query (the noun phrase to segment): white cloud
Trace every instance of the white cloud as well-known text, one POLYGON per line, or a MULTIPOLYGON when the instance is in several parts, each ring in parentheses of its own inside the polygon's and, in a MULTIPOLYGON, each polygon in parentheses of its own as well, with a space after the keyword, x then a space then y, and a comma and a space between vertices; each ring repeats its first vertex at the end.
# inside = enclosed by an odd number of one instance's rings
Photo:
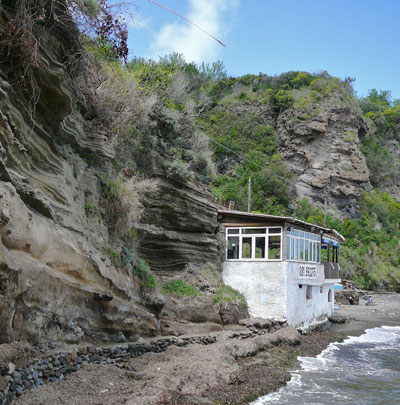
POLYGON ((125 11, 120 14, 121 18, 125 18, 124 19, 128 27, 132 29, 147 29, 150 27, 152 19, 151 17, 147 18, 145 18, 140 14, 139 10, 135 10, 134 12, 129 12, 125 11))
MULTIPOLYGON (((152 58, 175 52, 182 53, 187 61, 199 63, 203 61, 207 62, 216 60, 222 48, 223 47, 208 35, 189 23, 176 17, 179 21, 175 23, 164 25, 155 35, 154 42, 151 47, 152 58)), ((223 41, 229 30, 229 21, 239 3, 239 0, 190 0, 190 8, 189 12, 185 17, 213 36, 223 41)))

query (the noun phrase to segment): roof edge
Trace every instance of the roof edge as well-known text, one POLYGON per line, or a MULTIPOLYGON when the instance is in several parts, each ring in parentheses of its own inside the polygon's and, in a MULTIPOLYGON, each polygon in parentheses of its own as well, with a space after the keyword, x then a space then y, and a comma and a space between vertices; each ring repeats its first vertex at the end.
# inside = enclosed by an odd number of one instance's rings
POLYGON ((331 233, 333 236, 338 238, 343 244, 346 240, 343 235, 342 235, 337 231, 333 228, 328 228, 318 225, 310 223, 288 216, 280 216, 265 214, 258 214, 245 212, 241 211, 231 210, 223 210, 219 209, 217 214, 235 215, 247 217, 269 219, 275 219, 289 222, 300 225, 304 225, 308 227, 314 227, 317 229, 321 230, 326 233, 331 233))

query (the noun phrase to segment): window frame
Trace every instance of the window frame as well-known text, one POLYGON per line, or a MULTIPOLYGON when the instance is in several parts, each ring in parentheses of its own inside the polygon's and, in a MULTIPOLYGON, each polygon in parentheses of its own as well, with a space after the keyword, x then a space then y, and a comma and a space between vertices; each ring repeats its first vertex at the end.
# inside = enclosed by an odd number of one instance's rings
POLYGON ((291 227, 292 231, 286 231, 286 261, 293 262, 301 262, 318 264, 321 263, 321 235, 315 233, 303 231, 299 229, 291 227), (295 254, 296 250, 296 245, 298 245, 297 250, 297 259, 295 254), (290 248, 293 246, 294 247, 294 251, 290 248), (302 245, 303 249, 299 249, 302 245), (293 231, 295 234, 292 234, 293 231), (305 254, 307 251, 307 255, 305 254))
POLYGON ((277 262, 282 261, 283 253, 283 226, 257 226, 243 227, 234 226, 230 227, 225 227, 225 238, 227 246, 228 244, 229 237, 239 237, 239 259, 228 259, 228 249, 226 249, 225 256, 225 261, 251 261, 256 262, 260 261, 277 262), (269 236, 280 236, 280 257, 277 259, 268 259, 269 249, 269 236), (252 258, 242 258, 242 238, 251 238, 251 248, 252 258), (265 238, 264 255, 266 256, 263 258, 256 258, 256 239, 261 237, 265 238), (265 230, 265 232, 255 233, 244 233, 243 230, 257 230, 256 229, 265 230), (230 233, 228 232, 233 229, 238 229, 238 233, 230 233), (270 233, 269 230, 271 229, 279 230, 278 234, 277 232, 270 233))

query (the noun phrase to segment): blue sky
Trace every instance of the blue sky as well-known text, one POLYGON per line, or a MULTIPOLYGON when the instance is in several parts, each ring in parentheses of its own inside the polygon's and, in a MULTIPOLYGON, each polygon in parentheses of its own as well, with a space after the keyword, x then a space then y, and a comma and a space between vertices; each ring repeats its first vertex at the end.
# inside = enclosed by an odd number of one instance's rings
POLYGON ((171 0, 157 0, 162 4, 187 17, 225 43, 226 49, 202 32, 176 16, 144 0, 131 0, 133 4, 134 24, 130 25, 129 47, 133 55, 154 58, 175 51, 183 53, 188 61, 205 62, 223 60, 229 75, 237 76, 249 73, 257 74, 261 72, 272 75, 292 70, 315 72, 326 70, 331 74, 343 78, 347 76, 357 78, 354 87, 359 95, 364 95, 372 88, 391 91, 393 98, 400 98, 400 0, 171 0))

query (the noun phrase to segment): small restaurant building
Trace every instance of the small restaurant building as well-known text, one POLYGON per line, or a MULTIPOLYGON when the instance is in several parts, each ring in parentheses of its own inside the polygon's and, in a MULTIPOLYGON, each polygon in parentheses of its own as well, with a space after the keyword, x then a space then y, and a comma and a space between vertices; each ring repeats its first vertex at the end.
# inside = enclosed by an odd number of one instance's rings
POLYGON ((223 278, 224 282, 242 293, 248 302, 250 315, 254 317, 284 319, 292 326, 303 328, 325 321, 328 316, 332 315, 334 308, 334 284, 340 282, 339 251, 339 245, 345 242, 344 237, 334 230, 312 224, 290 217, 268 215, 226 210, 219 210, 218 215, 219 223, 225 233, 226 245, 226 253, 223 265, 223 278))

